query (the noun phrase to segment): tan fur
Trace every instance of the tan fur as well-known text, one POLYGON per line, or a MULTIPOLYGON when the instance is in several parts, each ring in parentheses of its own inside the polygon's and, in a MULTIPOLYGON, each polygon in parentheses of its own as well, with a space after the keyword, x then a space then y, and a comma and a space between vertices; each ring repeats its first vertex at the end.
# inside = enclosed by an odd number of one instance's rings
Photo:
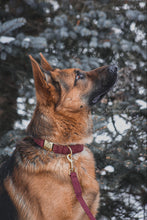
MULTIPOLYGON (((13 166, 12 170, 10 174, 5 175, 2 187, 0 191, 4 188, 17 210, 19 220, 84 220, 89 219, 82 208, 79 202, 77 201, 69 175, 70 164, 65 155, 56 154, 41 148, 34 143, 32 137, 38 138, 62 145, 84 144, 92 142, 92 131, 91 108, 88 102, 97 85, 106 84, 105 82, 108 76, 108 67, 103 67, 87 72, 77 69, 67 69, 61 70, 52 68, 41 53, 41 67, 30 55, 35 83, 37 104, 31 121, 27 129, 30 136, 18 143, 11 162, 13 166), (77 71, 80 71, 84 77, 76 81, 78 75, 77 71)), ((93 155, 89 149, 85 146, 84 151, 73 155, 74 165, 75 170, 82 188, 82 195, 94 216, 96 216, 99 204, 99 186, 96 180, 95 173, 95 164, 93 155)))
MULTIPOLYGON (((24 155, 27 154, 26 149, 23 150, 25 151, 21 150, 21 154, 23 154, 24 160, 21 161, 18 168, 14 172, 15 179, 12 177, 5 180, 5 185, 6 189, 10 192, 11 197, 18 210, 21 219, 25 219, 38 220, 42 219, 47 220, 52 219, 56 220, 69 219, 74 220, 79 219, 88 219, 86 216, 79 203, 76 199, 74 194, 69 175, 69 164, 65 156, 60 155, 56 156, 52 153, 51 157, 49 152, 47 152, 42 156, 43 164, 38 161, 35 167, 33 166, 35 165, 27 162, 30 161, 30 156, 24 155)), ((99 190, 98 185, 95 179, 94 164, 92 153, 86 147, 83 152, 78 154, 74 156, 74 164, 83 192, 83 196, 90 208, 94 215, 95 215, 97 211, 98 201, 99 200, 98 191, 99 190)), ((31 160, 33 160, 33 156, 36 157, 36 152, 32 149, 31 160)))

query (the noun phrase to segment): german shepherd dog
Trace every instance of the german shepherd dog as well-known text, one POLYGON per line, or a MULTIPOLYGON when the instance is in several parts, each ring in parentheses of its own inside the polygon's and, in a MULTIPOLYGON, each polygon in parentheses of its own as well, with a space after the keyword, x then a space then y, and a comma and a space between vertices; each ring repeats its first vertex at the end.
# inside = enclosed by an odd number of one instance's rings
POLYGON ((64 146, 69 150, 76 148, 76 153, 73 153, 73 165, 82 189, 82 195, 94 217, 96 215, 99 204, 99 186, 95 176, 95 164, 93 154, 85 145, 92 142, 92 130, 91 107, 102 99, 102 98, 115 83, 117 76, 117 68, 115 65, 105 66, 87 72, 77 68, 65 69, 53 69, 43 56, 41 53, 41 66, 30 56, 33 71, 36 93, 37 104, 31 121, 28 126, 27 130, 28 136, 16 144, 16 149, 10 158, 2 164, 0 175, 0 220, 84 220, 89 219, 76 198, 69 174, 70 164, 65 154, 60 153, 60 149, 64 146), (54 145, 58 147, 58 151, 53 151, 50 147, 54 145), (43 141, 44 145, 43 147, 39 144, 38 140, 43 141), (84 146, 82 151, 78 147, 84 146))

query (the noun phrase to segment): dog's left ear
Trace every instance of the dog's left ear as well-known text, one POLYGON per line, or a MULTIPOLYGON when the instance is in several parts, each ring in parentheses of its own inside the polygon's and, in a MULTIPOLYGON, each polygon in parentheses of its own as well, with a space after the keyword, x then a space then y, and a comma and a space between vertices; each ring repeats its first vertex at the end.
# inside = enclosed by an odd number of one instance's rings
POLYGON ((52 84, 48 82, 44 74, 41 70, 39 65, 31 55, 29 55, 29 57, 31 61, 33 73, 34 77, 36 93, 37 102, 40 103, 47 105, 51 105, 56 103, 59 95, 58 94, 55 87, 52 84))
POLYGON ((41 59, 41 67, 46 71, 52 71, 53 69, 50 64, 49 64, 45 58, 42 53, 40 53, 41 59))

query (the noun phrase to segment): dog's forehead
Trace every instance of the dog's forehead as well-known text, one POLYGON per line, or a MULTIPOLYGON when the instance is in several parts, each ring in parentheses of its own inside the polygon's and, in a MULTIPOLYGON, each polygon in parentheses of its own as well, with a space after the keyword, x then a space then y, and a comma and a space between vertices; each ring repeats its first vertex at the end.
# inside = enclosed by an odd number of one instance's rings
POLYGON ((55 69, 54 68, 53 73, 59 76, 60 78, 60 76, 64 77, 68 77, 75 76, 76 72, 80 69, 73 68, 69 68, 71 69, 55 69))
POLYGON ((57 70, 61 73, 70 74, 76 74, 77 71, 83 71, 78 68, 70 68, 68 69, 63 69, 59 70, 59 69, 57 70))
POLYGON ((60 71, 64 73, 65 71, 65 74, 74 74, 75 73, 75 69, 74 68, 70 68, 68 69, 64 69, 60 71))

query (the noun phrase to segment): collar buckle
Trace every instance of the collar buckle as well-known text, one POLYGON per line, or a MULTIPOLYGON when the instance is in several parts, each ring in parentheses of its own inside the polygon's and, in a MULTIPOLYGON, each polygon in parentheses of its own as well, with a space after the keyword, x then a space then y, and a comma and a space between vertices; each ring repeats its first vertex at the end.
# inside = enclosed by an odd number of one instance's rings
POLYGON ((46 139, 44 142, 44 144, 43 148, 47 150, 52 151, 53 149, 53 143, 52 142, 48 142, 46 139))
POLYGON ((70 146, 67 146, 70 151, 70 154, 67 155, 67 158, 70 163, 69 175, 71 175, 72 172, 74 172, 74 168, 73 159, 73 154, 72 150, 70 146))

